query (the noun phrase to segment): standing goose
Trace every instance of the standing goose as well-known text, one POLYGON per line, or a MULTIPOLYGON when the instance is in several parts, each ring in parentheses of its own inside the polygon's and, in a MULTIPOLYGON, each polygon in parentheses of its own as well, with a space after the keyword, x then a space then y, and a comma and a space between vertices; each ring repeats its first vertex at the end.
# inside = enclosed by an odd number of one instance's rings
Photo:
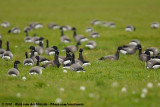
POLYGON ((25 31, 26 35, 25 39, 23 40, 27 43, 31 43, 32 42, 32 38, 28 35, 28 31, 25 31))
POLYGON ((19 34, 20 33, 20 29, 18 27, 14 27, 8 31, 8 33, 19 34))
POLYGON ((7 48, 5 52, 3 53, 3 57, 2 58, 6 60, 11 60, 13 56, 12 52, 10 50, 9 45, 9 41, 7 41, 7 48))
POLYGON ((79 42, 74 46, 70 45, 72 46, 68 46, 62 50, 65 51, 66 51, 66 49, 70 50, 72 52, 76 52, 78 50, 78 46, 81 44, 79 42))
POLYGON ((149 51, 150 52, 150 56, 154 56, 158 54, 159 52, 157 48, 153 47, 147 49, 144 51, 149 51))
POLYGON ((48 23, 48 28, 51 29, 59 29, 61 27, 59 26, 58 25, 54 23, 50 23, 49 25, 48 23))
POLYGON ((83 49, 81 49, 83 48, 79 49, 79 57, 77 61, 77 62, 76 61, 75 59, 75 62, 78 63, 83 66, 87 66, 92 64, 89 63, 89 61, 84 60, 83 53, 82 55, 83 49))
POLYGON ((30 58, 28 58, 28 54, 29 53, 25 52, 26 59, 24 60, 23 65, 26 66, 33 66, 34 65, 34 61, 30 58))
POLYGON ((63 32, 63 27, 60 28, 61 32, 61 39, 60 37, 61 42, 68 43, 70 43, 72 41, 68 38, 70 37, 65 36, 63 32))
POLYGON ((151 24, 151 28, 155 29, 159 28, 159 23, 158 22, 154 22, 151 24))
POLYGON ((8 75, 14 76, 18 76, 19 75, 19 71, 17 65, 18 64, 21 62, 17 60, 14 62, 14 68, 12 68, 8 71, 8 75))
POLYGON ((58 59, 59 57, 59 51, 55 51, 55 53, 54 60, 52 61, 50 61, 45 64, 44 65, 45 68, 52 66, 51 67, 57 66, 55 67, 59 68, 60 66, 60 64, 58 59))
POLYGON ((90 49, 93 49, 97 47, 97 43, 94 41, 90 41, 84 46, 90 49))
POLYGON ((128 25, 127 27, 126 25, 125 31, 128 32, 132 32, 136 30, 136 28, 132 25, 128 25))
POLYGON ((6 28, 10 27, 10 23, 8 22, 5 22, 1 23, 1 26, 5 28, 6 28))
POLYGON ((5 51, 6 50, 2 49, 2 40, 0 40, 0 57, 2 58, 5 51))
POLYGON ((105 56, 100 58, 99 60, 113 60, 114 61, 119 60, 119 53, 122 48, 121 46, 117 48, 117 51, 115 55, 111 55, 105 56))
POLYGON ((95 32, 91 32, 90 35, 91 38, 95 38, 100 37, 99 33, 95 32))
POLYGON ((50 48, 49 46, 49 42, 50 41, 46 40, 46 46, 45 53, 50 56, 55 54, 55 52, 54 48, 50 48))
POLYGON ((66 57, 64 58, 60 56, 59 57, 59 62, 61 60, 62 61, 62 65, 65 66, 69 66, 71 63, 71 59, 70 50, 67 49, 66 52, 66 57))
POLYGON ((73 36, 76 42, 83 42, 88 41, 88 38, 81 36, 82 35, 77 35, 76 30, 76 28, 74 27, 72 28, 73 32, 73 36))
POLYGON ((32 67, 29 72, 30 75, 35 74, 42 74, 42 67, 39 66, 39 56, 36 56, 37 62, 36 66, 32 67))
POLYGON ((90 33, 93 32, 93 28, 89 27, 87 28, 86 28, 85 32, 89 33, 90 31, 90 33))
POLYGON ((139 53, 139 59, 142 61, 146 61, 147 59, 147 54, 143 53, 142 54, 142 49, 140 44, 136 47, 138 47, 139 53))
POLYGON ((85 72, 85 71, 82 66, 78 63, 75 63, 75 56, 73 52, 72 57, 72 59, 70 69, 72 71, 81 72, 81 71, 85 72))
POLYGON ((154 60, 155 59, 150 59, 150 52, 149 51, 145 51, 145 54, 147 54, 147 59, 145 63, 146 68, 149 69, 156 69, 160 68, 160 61, 154 60))

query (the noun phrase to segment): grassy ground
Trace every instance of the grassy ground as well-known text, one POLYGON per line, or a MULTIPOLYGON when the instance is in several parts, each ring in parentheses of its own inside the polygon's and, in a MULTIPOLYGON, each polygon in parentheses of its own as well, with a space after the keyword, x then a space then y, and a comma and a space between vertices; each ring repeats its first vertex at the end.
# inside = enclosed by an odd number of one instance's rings
MULTIPOLYGON (((7 102, 18 102, 29 103, 33 102, 46 103, 55 103, 56 98, 61 98, 63 103, 82 103, 86 106, 114 106, 130 107, 135 106, 146 106, 158 107, 160 103, 160 89, 157 85, 160 81, 160 70, 147 70, 144 63, 138 60, 138 53, 131 55, 120 55, 120 59, 115 62, 107 61, 109 62, 95 62, 99 57, 115 53, 118 46, 123 45, 134 39, 139 39, 143 47, 143 50, 152 46, 156 47, 160 49, 160 43, 159 39, 160 35, 160 30, 154 30, 150 28, 150 24, 154 21, 160 21, 160 14, 159 16, 160 8, 160 1, 158 0, 151 1, 151 0, 98 0, 25 0, 1 0, 0 7, 0 22, 6 21, 10 21, 11 27, 16 26, 20 27, 22 29, 31 22, 36 21, 41 23, 44 25, 44 29, 35 30, 29 34, 37 33, 38 35, 50 40, 50 46, 56 45, 61 49, 67 45, 60 43, 59 36, 60 38, 60 30, 49 30, 46 25, 51 22, 55 22, 60 25, 69 25, 77 27, 79 33, 89 38, 88 34, 83 31, 88 27, 91 20, 96 19, 115 22, 117 26, 113 29, 99 26, 94 27, 95 31, 99 32, 101 36, 100 38, 94 39, 98 45, 97 49, 93 50, 89 50, 85 49, 85 59, 90 60, 92 65, 88 67, 85 67, 86 73, 80 73, 78 74, 73 72, 63 73, 62 67, 59 69, 55 68, 51 68, 43 70, 43 74, 38 76, 31 76, 28 74, 30 67, 23 67, 23 64, 19 65, 20 76, 16 77, 8 77, 7 73, 9 69, 13 67, 13 62, 17 59, 22 62, 25 58, 24 54, 25 50, 29 52, 28 47, 33 44, 26 44, 23 42, 25 35, 22 31, 19 35, 7 34, 8 29, 2 28, 0 26, 0 33, 4 36, 2 37, 3 43, 3 48, 6 48, 5 43, 8 39, 10 42, 10 48, 14 55, 13 61, 5 61, 0 58, 0 102, 6 103, 7 102), (124 32, 125 25, 135 25, 137 29, 135 32, 127 33, 129 32, 124 32), (145 98, 141 98, 142 88, 147 88, 148 92, 145 98), (154 87, 148 90, 147 85, 150 81, 154 87), (85 86, 86 90, 84 91, 80 90, 80 86, 85 86), (127 91, 125 92, 121 92, 122 87, 126 87, 127 91), (23 75, 27 78, 26 81, 22 80, 23 75), (60 88, 64 88, 64 91, 60 91, 60 88)), ((73 40, 71 31, 65 32, 65 34, 69 36, 73 40)), ((84 47, 85 43, 84 43, 79 47, 84 47)), ((75 44, 73 41, 70 45, 75 44)), ((60 55, 66 54, 61 52, 60 55)), ((78 53, 75 54, 78 58, 78 53)))

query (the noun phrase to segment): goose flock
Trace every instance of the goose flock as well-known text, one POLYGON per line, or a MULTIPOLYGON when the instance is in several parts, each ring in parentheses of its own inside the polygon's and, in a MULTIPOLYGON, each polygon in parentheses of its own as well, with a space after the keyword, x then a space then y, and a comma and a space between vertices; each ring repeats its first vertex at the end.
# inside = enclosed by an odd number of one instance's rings
MULTIPOLYGON (((75 41, 75 45, 70 45, 66 46, 62 51, 61 49, 62 53, 63 51, 67 54, 64 56, 60 56, 60 51, 58 47, 57 46, 53 46, 49 47, 49 40, 43 37, 39 37, 35 32, 33 36, 29 36, 29 32, 33 31, 35 29, 39 29, 43 28, 43 25, 37 22, 33 22, 24 28, 25 36, 24 41, 27 45, 27 43, 32 43, 32 45, 28 46, 28 49, 30 49, 30 52, 24 52, 24 55, 26 59, 23 61, 19 61, 19 60, 14 61, 14 68, 9 69, 8 74, 8 75, 17 76, 19 75, 19 72, 17 64, 19 64, 23 62, 23 66, 31 66, 29 73, 29 75, 38 74, 42 74, 43 69, 46 69, 50 67, 60 68, 61 65, 63 69, 69 69, 70 71, 79 72, 85 72, 84 66, 88 66, 92 64, 89 61, 85 60, 83 55, 84 49, 79 47, 82 43, 88 41, 85 45, 86 48, 90 49, 94 49, 97 47, 97 43, 93 40, 89 41, 90 40, 86 37, 82 35, 77 34, 77 28, 69 26, 70 25, 60 26, 56 23, 52 23, 48 24, 48 28, 51 29, 56 29, 60 31, 60 41, 65 44, 66 43, 67 44, 72 42, 69 36, 65 35, 63 31, 69 31, 73 32, 73 37, 75 41), (49 59, 42 56, 44 52, 47 56, 51 56, 52 60, 49 59), (79 51, 79 55, 78 59, 75 59, 75 52, 79 51)), ((110 55, 104 56, 99 58, 98 61, 104 60, 109 61, 107 60, 112 60, 114 61, 119 60, 120 54, 127 54, 131 55, 135 53, 138 49, 139 53, 139 60, 143 61, 145 63, 145 67, 148 69, 156 69, 160 68, 160 54, 157 48, 155 47, 151 47, 147 49, 142 52, 142 47, 140 41, 136 39, 132 40, 127 44, 122 46, 117 47, 117 49, 114 55, 110 55)), ((6 50, 2 48, 2 37, 0 34, 0 57, 5 60, 8 60, 6 61, 12 60, 13 56, 14 56, 10 49, 9 45, 9 41, 6 42, 6 50)), ((94 20, 89 24, 94 25, 99 25, 112 28, 116 27, 116 24, 113 22, 102 22, 99 20, 94 20)), ((91 27, 87 27, 85 30, 86 34, 87 32, 91 38, 95 38, 100 37, 100 34, 97 32, 91 27)), ((12 27, 14 28, 9 29, 7 33, 17 34, 21 33, 21 32, 20 28, 16 27, 12 27)), ((127 25, 125 29, 126 32, 132 32, 136 30, 135 26, 131 25, 127 25)), ((156 29, 160 28, 159 27, 159 23, 158 22, 154 22, 151 24, 151 28, 156 29)), ((3 22, 2 24, 1 22, 1 27, 5 28, 9 28, 10 27, 10 23, 8 22, 3 22)))

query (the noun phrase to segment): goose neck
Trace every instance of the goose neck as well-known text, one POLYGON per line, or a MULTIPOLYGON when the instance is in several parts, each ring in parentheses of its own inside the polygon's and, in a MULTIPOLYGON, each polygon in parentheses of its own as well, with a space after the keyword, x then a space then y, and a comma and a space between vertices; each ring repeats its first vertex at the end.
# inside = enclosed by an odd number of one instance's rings
POLYGON ((117 61, 119 58, 119 50, 117 50, 116 55, 115 54, 117 61))

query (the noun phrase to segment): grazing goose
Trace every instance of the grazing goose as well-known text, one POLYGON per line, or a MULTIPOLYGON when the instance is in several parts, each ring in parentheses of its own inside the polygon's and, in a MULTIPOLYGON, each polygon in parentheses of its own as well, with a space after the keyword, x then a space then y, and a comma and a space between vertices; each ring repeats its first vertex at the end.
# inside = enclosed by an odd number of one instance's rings
POLYGON ((14 27, 8 31, 8 33, 19 34, 20 33, 20 29, 18 27, 14 27))
POLYGON ((119 46, 115 55, 111 55, 105 56, 100 58, 99 60, 111 60, 115 61, 119 59, 119 53, 122 48, 120 45, 120 48, 119 46))
POLYGON ((39 56, 36 56, 37 62, 36 66, 32 67, 29 72, 30 75, 35 74, 42 74, 42 67, 39 66, 39 56))
POLYGON ((5 51, 6 50, 2 49, 2 40, 0 40, 0 57, 2 58, 5 51))
POLYGON ((139 52, 139 59, 142 61, 146 61, 147 59, 147 54, 143 53, 142 54, 142 49, 140 44, 138 45, 137 45, 139 52))
POLYGON ((160 61, 154 60, 155 59, 150 59, 150 52, 149 51, 145 51, 145 54, 147 54, 147 59, 145 63, 146 68, 149 69, 156 69, 160 68, 160 61))
POLYGON ((43 28, 43 25, 39 23, 35 22, 33 22, 28 25, 34 29, 38 29, 43 28))
POLYGON ((145 51, 149 50, 148 51, 150 52, 150 56, 154 56, 158 54, 159 52, 157 48, 153 47, 146 49, 145 51))
POLYGON ((82 35, 77 35, 76 30, 76 28, 74 27, 72 28, 73 32, 73 36, 76 42, 83 42, 88 41, 88 38, 81 36, 82 35))
POLYGON ((24 32, 32 31, 32 28, 30 26, 26 26, 24 29, 24 32))
POLYGON ((120 51, 122 54, 134 54, 138 48, 137 46, 130 44, 126 45, 124 45, 120 51))
POLYGON ((26 34, 24 41, 27 43, 31 43, 32 42, 32 38, 28 35, 28 31, 25 32, 26 34))
POLYGON ((0 38, 1 40, 2 36, 0 33, 0 38))
POLYGON ((90 41, 84 46, 90 49, 92 49, 96 48, 97 44, 95 41, 90 41))
POLYGON ((102 26, 107 27, 108 27, 108 22, 105 22, 105 21, 101 23, 102 26))
POLYGON ((70 45, 72 46, 68 46, 62 50, 65 51, 66 51, 66 49, 70 50, 72 52, 76 52, 78 50, 78 46, 81 45, 79 42, 74 46, 70 45))
POLYGON ((151 28, 155 29, 159 28, 159 23, 158 22, 154 22, 151 24, 151 28))
POLYGON ((99 33, 95 32, 91 32, 90 35, 91 38, 95 38, 100 37, 99 33))
POLYGON ((72 30, 72 27, 69 25, 64 25, 66 26, 62 26, 62 29, 63 31, 67 31, 72 30))
POLYGON ((7 41, 7 48, 5 52, 4 51, 2 59, 9 60, 11 60, 13 56, 12 52, 10 50, 9 45, 9 41, 7 41))
POLYGON ((75 63, 75 56, 73 52, 72 57, 72 59, 70 69, 72 71, 82 72, 81 71, 85 72, 85 71, 82 66, 78 63, 75 63))
POLYGON ((90 33, 88 32, 93 32, 93 28, 89 27, 87 28, 86 28, 85 32, 90 33))
POLYGON ((26 66, 33 66, 34 65, 34 61, 30 58, 28 58, 28 54, 29 53, 25 52, 26 59, 24 60, 23 65, 26 66))
POLYGON ((129 45, 133 45, 136 46, 141 43, 140 42, 140 41, 136 39, 135 39, 131 41, 130 41, 129 45))
POLYGON ((5 22, 1 23, 1 26, 5 28, 6 28, 10 27, 10 23, 8 22, 5 22))
POLYGON ((50 23, 49 25, 48 23, 48 28, 51 29, 59 29, 61 27, 59 26, 58 25, 54 23, 50 23))
POLYGON ((83 48, 79 49, 79 57, 77 61, 77 62, 76 61, 75 59, 75 62, 78 63, 83 66, 87 66, 92 64, 89 63, 89 61, 84 60, 83 53, 82 55, 83 49, 81 49, 83 48))
POLYGON ((70 37, 65 36, 63 32, 63 27, 60 28, 61 32, 61 39, 60 37, 61 42, 68 43, 70 43, 72 41, 68 38, 70 37))
POLYGON ((45 38, 41 37, 38 37, 35 33, 32 38, 32 42, 35 44, 39 44, 41 41, 43 44, 43 39, 45 38))
POLYGON ((115 26, 117 25, 113 22, 108 22, 108 27, 113 28, 117 27, 115 26))
POLYGON ((57 66, 55 67, 59 68, 61 64, 60 64, 58 59, 59 57, 59 51, 55 51, 55 56, 53 61, 50 61, 43 65, 45 69, 46 68, 51 66, 52 67, 57 66))
POLYGON ((93 22, 92 20, 90 24, 93 25, 99 25, 101 22, 98 20, 93 20, 93 22))
POLYGON ((14 76, 18 76, 19 75, 19 71, 17 65, 18 64, 21 62, 17 60, 14 62, 14 68, 12 68, 8 71, 8 75, 14 76))
POLYGON ((126 25, 125 31, 128 32, 132 32, 136 30, 136 28, 132 25, 128 25, 127 27, 126 25))
POLYGON ((45 53, 50 56, 55 54, 55 49, 54 48, 50 48, 49 46, 49 42, 50 41, 46 40, 46 46, 45 53))

